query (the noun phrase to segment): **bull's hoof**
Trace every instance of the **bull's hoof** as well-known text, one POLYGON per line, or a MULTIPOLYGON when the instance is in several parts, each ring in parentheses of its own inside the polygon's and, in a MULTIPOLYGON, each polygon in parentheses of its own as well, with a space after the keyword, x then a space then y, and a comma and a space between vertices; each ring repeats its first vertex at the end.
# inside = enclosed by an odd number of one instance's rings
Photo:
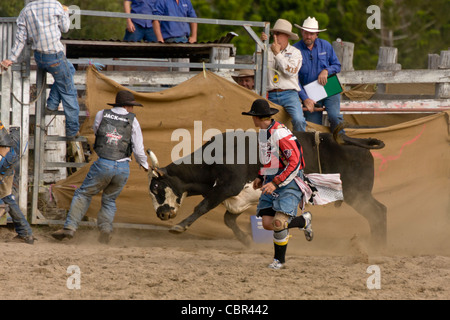
POLYGON ((183 227, 179 225, 176 225, 169 229, 169 231, 170 233, 177 234, 183 233, 188 228, 184 227, 183 227))
POLYGON ((244 236, 238 237, 238 239, 243 245, 247 247, 251 247, 253 243, 252 238, 246 235, 244 236))

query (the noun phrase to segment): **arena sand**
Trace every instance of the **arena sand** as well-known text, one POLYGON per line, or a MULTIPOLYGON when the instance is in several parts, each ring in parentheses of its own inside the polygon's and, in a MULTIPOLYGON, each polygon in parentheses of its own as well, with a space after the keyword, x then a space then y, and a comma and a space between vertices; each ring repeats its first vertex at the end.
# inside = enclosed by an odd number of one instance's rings
POLYGON ((245 300, 362 299, 450 299, 450 238, 444 224, 420 233, 420 217, 412 219, 408 225, 390 221, 391 226, 388 246, 383 251, 373 249, 369 242, 370 234, 363 218, 351 214, 342 216, 339 223, 330 224, 328 216, 317 211, 314 215, 315 239, 311 242, 306 242, 302 231, 292 229, 285 268, 277 271, 266 268, 272 259, 273 249, 271 243, 255 243, 247 248, 231 236, 220 238, 194 236, 188 232, 176 236, 164 230, 144 230, 116 229, 112 241, 107 245, 97 242, 98 232, 95 228, 81 228, 74 239, 61 242, 54 240, 50 235, 57 227, 32 226, 38 240, 33 245, 11 242, 15 234, 11 227, 0 227, 0 299, 33 299, 44 300, 63 299, 102 300, 106 299, 185 300, 245 300), (80 271, 80 289, 68 289, 67 280, 72 274, 66 271, 74 264, 80 271), (367 284, 375 274, 368 269, 371 265, 379 267, 380 289, 369 289, 367 284))

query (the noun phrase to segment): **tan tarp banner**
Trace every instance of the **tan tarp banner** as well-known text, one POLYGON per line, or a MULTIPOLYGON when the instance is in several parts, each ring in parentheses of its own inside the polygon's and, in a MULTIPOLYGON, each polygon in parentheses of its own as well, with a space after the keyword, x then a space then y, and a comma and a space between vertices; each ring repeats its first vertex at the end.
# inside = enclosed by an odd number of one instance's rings
MULTIPOLYGON (((390 239, 395 235, 399 237, 396 241, 410 242, 410 235, 426 241, 429 234, 448 227, 450 219, 450 183, 449 112, 432 115, 381 129, 347 129, 349 136, 377 138, 385 142, 386 148, 372 151, 375 159, 375 176, 374 196, 388 207, 388 232, 390 239)), ((134 109, 143 131, 145 148, 150 148, 157 154, 161 167, 171 163, 171 151, 180 141, 171 141, 173 130, 184 128, 190 132, 192 140, 199 141, 206 130, 213 128, 223 131, 227 129, 255 129, 251 117, 241 115, 241 111, 248 111, 253 101, 260 96, 210 72, 202 72, 189 80, 175 87, 156 93, 134 93, 137 99, 144 107, 134 109), (194 121, 201 121, 201 130, 194 130, 194 121)), ((118 210, 114 222, 148 224, 163 226, 172 226, 188 216, 202 198, 198 197, 187 198, 175 220, 161 221, 157 218, 148 191, 148 177, 133 159, 129 181, 117 201, 118 210)), ((368 234, 368 226, 365 220, 346 204, 336 209, 333 204, 322 207, 311 207, 316 234, 331 232, 368 234)), ((92 68, 87 71, 86 85, 87 89, 86 103, 90 116, 83 125, 82 132, 92 146, 94 137, 91 127, 96 113, 115 100, 116 92, 124 88, 92 68)), ((220 206, 199 219, 187 232, 198 235, 212 237, 231 237, 232 233, 223 223, 224 206, 220 206)), ((89 168, 85 166, 67 179, 54 185, 52 190, 59 206, 68 209, 75 187, 81 184, 89 168)), ((250 209, 237 220, 240 226, 250 232, 250 215, 254 213, 254 209, 250 209)), ((93 199, 88 216, 95 217, 100 205, 100 195, 93 199)), ((284 112, 279 112, 278 119, 290 126, 290 121, 284 112)))

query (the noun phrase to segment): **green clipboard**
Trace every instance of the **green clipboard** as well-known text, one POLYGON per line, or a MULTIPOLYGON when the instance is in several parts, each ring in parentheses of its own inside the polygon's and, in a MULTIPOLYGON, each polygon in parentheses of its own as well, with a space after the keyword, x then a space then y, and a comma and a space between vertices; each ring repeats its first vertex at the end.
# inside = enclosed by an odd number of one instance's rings
POLYGON ((308 97, 317 102, 331 96, 342 92, 343 90, 342 86, 336 74, 328 76, 328 80, 325 86, 320 85, 317 80, 310 83, 304 86, 303 87, 308 97))

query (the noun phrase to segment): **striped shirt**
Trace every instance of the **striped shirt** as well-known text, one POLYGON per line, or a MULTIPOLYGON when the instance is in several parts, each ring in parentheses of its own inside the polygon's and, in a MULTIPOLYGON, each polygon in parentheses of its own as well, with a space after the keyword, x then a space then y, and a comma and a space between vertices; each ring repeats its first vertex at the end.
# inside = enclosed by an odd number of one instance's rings
POLYGON ((69 31, 70 25, 69 13, 63 10, 62 4, 55 0, 41 0, 31 2, 23 8, 17 20, 17 26, 16 39, 13 47, 11 51, 11 55, 10 60, 15 63, 20 55, 27 41, 31 40, 33 50, 45 53, 56 53, 64 50, 64 47, 60 40, 61 36, 61 32, 65 33, 69 31))

